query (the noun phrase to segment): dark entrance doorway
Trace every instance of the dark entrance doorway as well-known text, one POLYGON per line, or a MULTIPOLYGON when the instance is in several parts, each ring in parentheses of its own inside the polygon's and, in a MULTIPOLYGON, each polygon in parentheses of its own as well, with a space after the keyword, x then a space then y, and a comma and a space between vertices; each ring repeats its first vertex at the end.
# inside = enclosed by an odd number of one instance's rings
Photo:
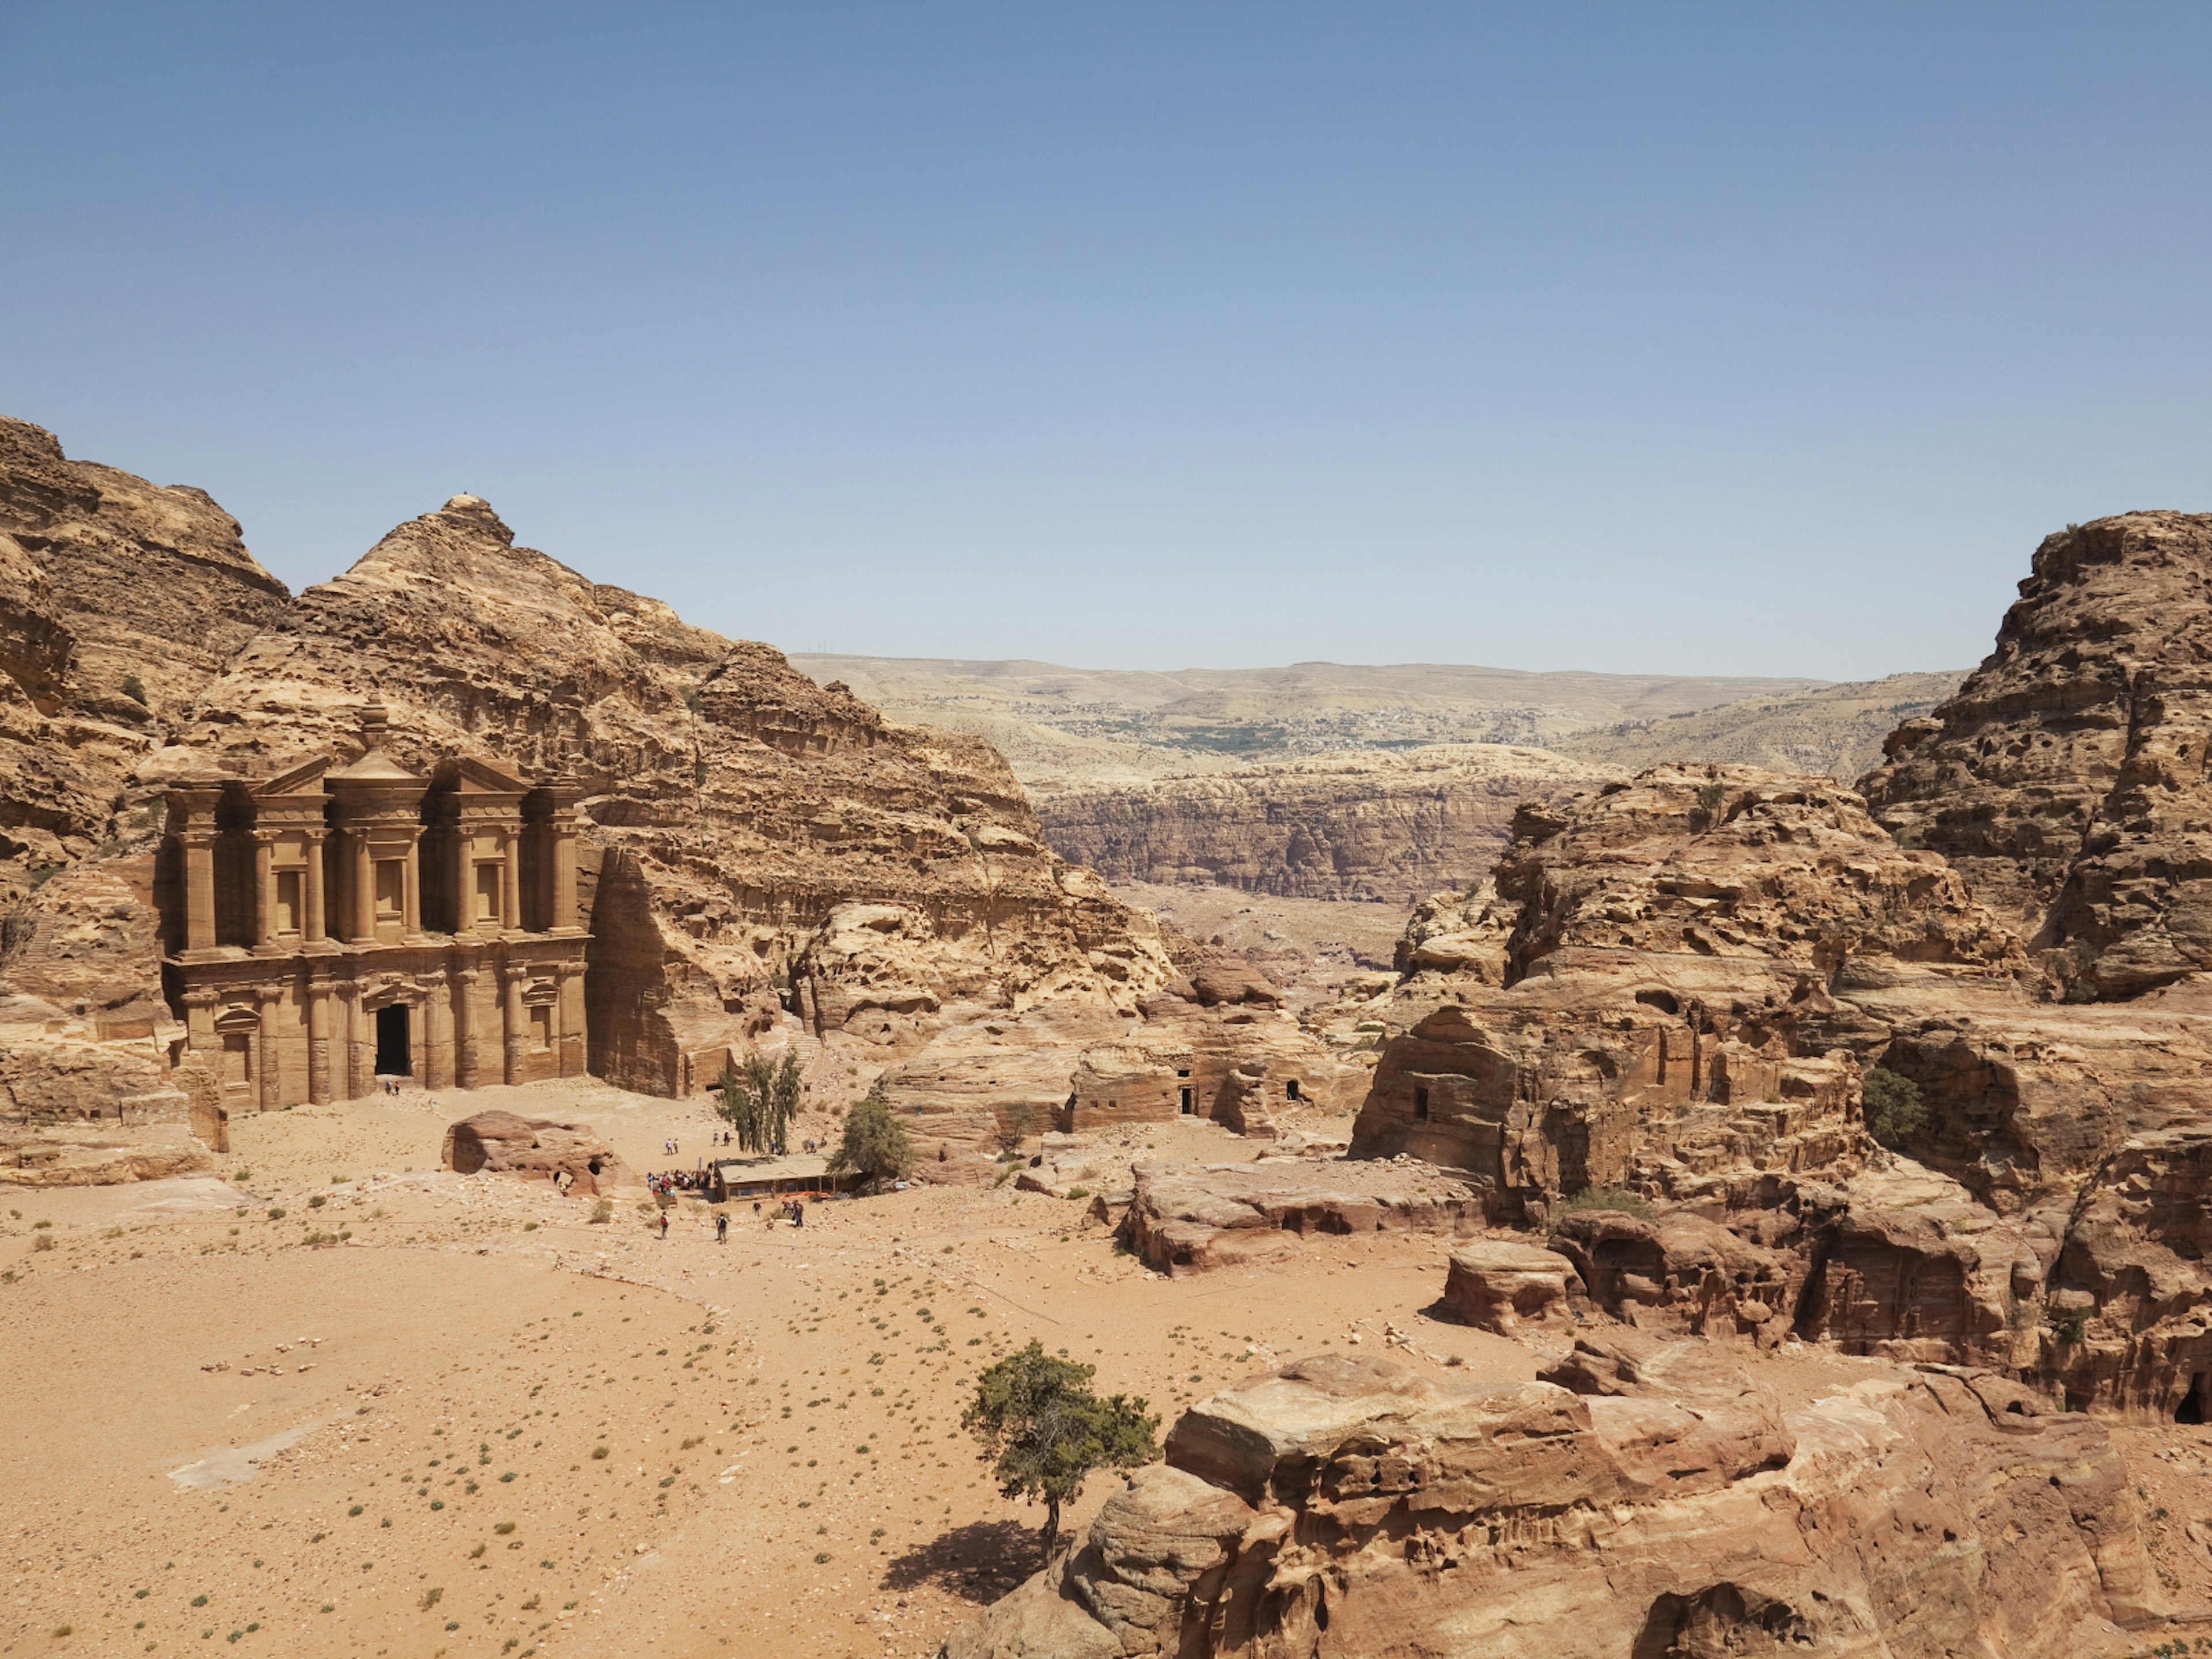
POLYGON ((1182 1115, 1192 1115, 1194 1111, 1194 1089, 1189 1086, 1183 1086, 1179 1090, 1181 1111, 1182 1115))
POLYGON ((404 1076, 411 1074, 409 1010, 405 1004, 389 1006, 376 1012, 377 1041, 375 1070, 380 1075, 404 1076))
POLYGON ((2175 1422, 2181 1425, 2201 1425, 2206 1422, 2208 1372, 2198 1372, 2194 1375, 2191 1389, 2177 1410, 2175 1422))

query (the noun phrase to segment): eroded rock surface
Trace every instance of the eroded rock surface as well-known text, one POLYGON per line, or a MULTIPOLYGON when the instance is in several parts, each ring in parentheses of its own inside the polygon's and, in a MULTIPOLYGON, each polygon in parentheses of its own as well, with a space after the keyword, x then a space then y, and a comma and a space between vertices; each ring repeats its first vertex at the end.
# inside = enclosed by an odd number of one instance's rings
POLYGON ((1987 1372, 1875 1370, 1848 1388, 1763 1385, 1711 1344, 1583 1343, 1547 1380, 1500 1393, 1432 1379, 1384 1359, 1316 1356, 1201 1402, 1175 1425, 1164 1467, 1142 1471, 1106 1504, 1082 1544, 947 1640, 945 1659, 1046 1659, 1046 1656, 1481 1654, 1601 1656, 1803 1651, 1905 1659, 1983 1652, 2020 1656, 2126 1652, 2112 1624, 2142 1612, 2148 1575, 2125 1470, 2102 1429, 1987 1372))
POLYGON ((1212 1165, 1137 1164, 1133 1201, 1122 1225, 1132 1249, 1150 1266, 1175 1275, 1259 1263, 1299 1248, 1308 1236, 1370 1234, 1383 1231, 1466 1235, 1481 1225, 1482 1200, 1468 1185, 1418 1164, 1267 1159, 1253 1164, 1212 1165))
POLYGON ((441 1150, 441 1164, 460 1175, 507 1175, 556 1184, 564 1191, 597 1196, 638 1182, 613 1150, 588 1124, 526 1118, 501 1109, 478 1113, 448 1126, 441 1150))
POLYGON ((1497 744, 1468 744, 1324 756, 1231 772, 1054 793, 1039 806, 1045 831, 1056 852, 1115 882, 1212 883, 1287 896, 1407 902, 1442 886, 1480 878, 1503 848, 1516 805, 1525 798, 1559 798, 1617 774, 1601 764, 1571 762, 1547 750, 1497 744))

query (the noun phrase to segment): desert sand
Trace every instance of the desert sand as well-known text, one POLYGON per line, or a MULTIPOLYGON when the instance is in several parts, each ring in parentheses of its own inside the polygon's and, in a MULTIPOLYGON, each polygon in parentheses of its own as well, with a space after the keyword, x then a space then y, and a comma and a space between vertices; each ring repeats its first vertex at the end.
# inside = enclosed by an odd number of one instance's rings
MULTIPOLYGON (((1446 1240, 1316 1239, 1267 1270, 1170 1280, 1120 1254, 1084 1204, 1001 1188, 929 1188, 811 1206, 803 1230, 738 1203, 728 1243, 717 1246, 707 1205, 680 1201, 665 1242, 637 1194, 595 1225, 592 1203, 495 1175, 461 1177, 434 1167, 456 1102, 410 1092, 392 1100, 243 1116, 216 1177, 13 1193, 0 1204, 6 1384, 23 1424, 0 1461, 16 1572, 0 1650, 176 1653, 219 1641, 296 1655, 716 1654, 915 1655, 1036 1567, 1042 1511, 1000 1498, 957 1420, 978 1366, 1033 1338, 1097 1368, 1099 1389, 1143 1395, 1163 1417, 1253 1370, 1328 1345, 1382 1345, 1394 1320, 1422 1360, 1507 1382, 1534 1375, 1529 1350, 1419 1313, 1441 1291, 1446 1240)), ((706 1110, 590 1084, 474 1091, 465 1104, 591 1121, 638 1171, 692 1166, 708 1147, 706 1110)), ((1130 1155, 1242 1162, 1264 1149, 1209 1124, 1169 1124, 1127 1137, 1130 1155)), ((1067 1518, 1083 1526, 1120 1477, 1099 1474, 1067 1518)))

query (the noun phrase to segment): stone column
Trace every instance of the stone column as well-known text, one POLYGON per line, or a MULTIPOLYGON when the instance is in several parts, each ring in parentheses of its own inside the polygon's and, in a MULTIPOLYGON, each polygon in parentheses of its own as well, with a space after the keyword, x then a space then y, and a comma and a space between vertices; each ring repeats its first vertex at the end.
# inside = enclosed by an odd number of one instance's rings
POLYGON ((511 1085, 524 1081, 527 1015, 523 999, 531 972, 526 965, 510 963, 501 965, 504 1052, 504 1081, 511 1085))
POLYGON ((421 933, 419 853, 421 831, 418 828, 410 832, 404 864, 402 937, 412 937, 421 933))
POLYGON ((182 998, 185 1011, 188 1047, 201 1056, 220 1075, 220 1044, 214 1028, 211 1009, 220 999, 215 991, 207 989, 186 990, 182 998))
POLYGON ((271 948, 275 943, 275 910, 273 884, 273 856, 276 831, 257 830, 252 832, 254 854, 254 943, 257 949, 271 948))
POLYGON ((216 897, 214 861, 215 833, 211 830, 194 829, 182 837, 185 853, 186 900, 186 948, 196 951, 213 948, 216 943, 216 897))
POLYGON ((331 1104, 333 1097, 331 1069, 331 982, 319 974, 310 979, 307 988, 308 1037, 308 1099, 314 1105, 331 1104))
POLYGON ((312 944, 325 942, 326 935, 324 849, 326 831, 318 829, 307 830, 307 866, 304 880, 305 914, 302 922, 303 942, 312 944))
POLYGON ((455 1030, 455 1086, 466 1091, 479 1086, 477 1045, 477 1024, 475 991, 481 977, 478 969, 468 965, 454 970, 452 975, 458 992, 454 999, 455 1030))
POLYGON ((372 1093, 374 1086, 373 1023, 362 1001, 362 988, 356 983, 343 982, 338 988, 343 1011, 347 1058, 346 1099, 363 1098, 372 1093))
POLYGON ((279 984, 262 984, 253 988, 258 1007, 258 1104, 264 1112, 283 1105, 282 1066, 277 1026, 283 988, 279 984))
POLYGON ((473 843, 468 823, 457 821, 452 862, 453 868, 452 880, 456 897, 456 936, 471 936, 476 933, 473 854, 473 843))
POLYGON ((435 969, 418 975, 426 993, 422 1006, 424 1052, 422 1074, 424 1088, 433 1090, 452 1087, 453 1074, 453 1042, 451 996, 446 972, 435 969))
POLYGON ((353 940, 372 944, 375 939, 375 903, 374 857, 366 827, 357 827, 351 831, 355 844, 355 878, 353 940))
POLYGON ((556 930, 572 929, 578 926, 577 866, 574 823, 572 817, 565 812, 556 815, 553 821, 553 889, 550 927, 556 930))
POLYGON ((588 1060, 585 994, 585 968, 580 963, 565 966, 560 974, 560 1075, 563 1077, 581 1076, 586 1072, 588 1060))
POLYGON ((502 826, 501 843, 503 861, 501 888, 502 927, 508 932, 519 931, 521 927, 520 893, 520 833, 511 826, 502 826))

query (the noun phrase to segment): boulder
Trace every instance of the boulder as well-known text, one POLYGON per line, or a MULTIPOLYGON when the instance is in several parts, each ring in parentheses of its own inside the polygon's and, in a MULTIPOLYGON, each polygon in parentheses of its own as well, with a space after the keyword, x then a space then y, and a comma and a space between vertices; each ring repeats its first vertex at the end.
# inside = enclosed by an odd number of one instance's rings
POLYGON ((1310 1236, 1358 1236, 1383 1231, 1466 1236, 1482 1224, 1481 1199, 1466 1184, 1416 1164, 1325 1163, 1285 1159, 1244 1164, 1174 1165, 1156 1162, 1136 1165, 1133 1200, 1121 1225, 1129 1245, 1147 1265, 1174 1275, 1261 1262, 1297 1251, 1310 1236))
POLYGON ((448 1126, 441 1156, 445 1167, 462 1175, 480 1173, 507 1174, 554 1184, 572 1194, 601 1195, 638 1182, 614 1152, 589 1125, 526 1118, 505 1110, 481 1112, 448 1126))
POLYGON ((1450 1252, 1443 1307, 1470 1325, 1510 1336, 1526 1322, 1541 1324, 1562 1322, 1584 1298, 1583 1285, 1571 1261, 1554 1251, 1510 1242, 1486 1240, 1458 1247, 1450 1252))

